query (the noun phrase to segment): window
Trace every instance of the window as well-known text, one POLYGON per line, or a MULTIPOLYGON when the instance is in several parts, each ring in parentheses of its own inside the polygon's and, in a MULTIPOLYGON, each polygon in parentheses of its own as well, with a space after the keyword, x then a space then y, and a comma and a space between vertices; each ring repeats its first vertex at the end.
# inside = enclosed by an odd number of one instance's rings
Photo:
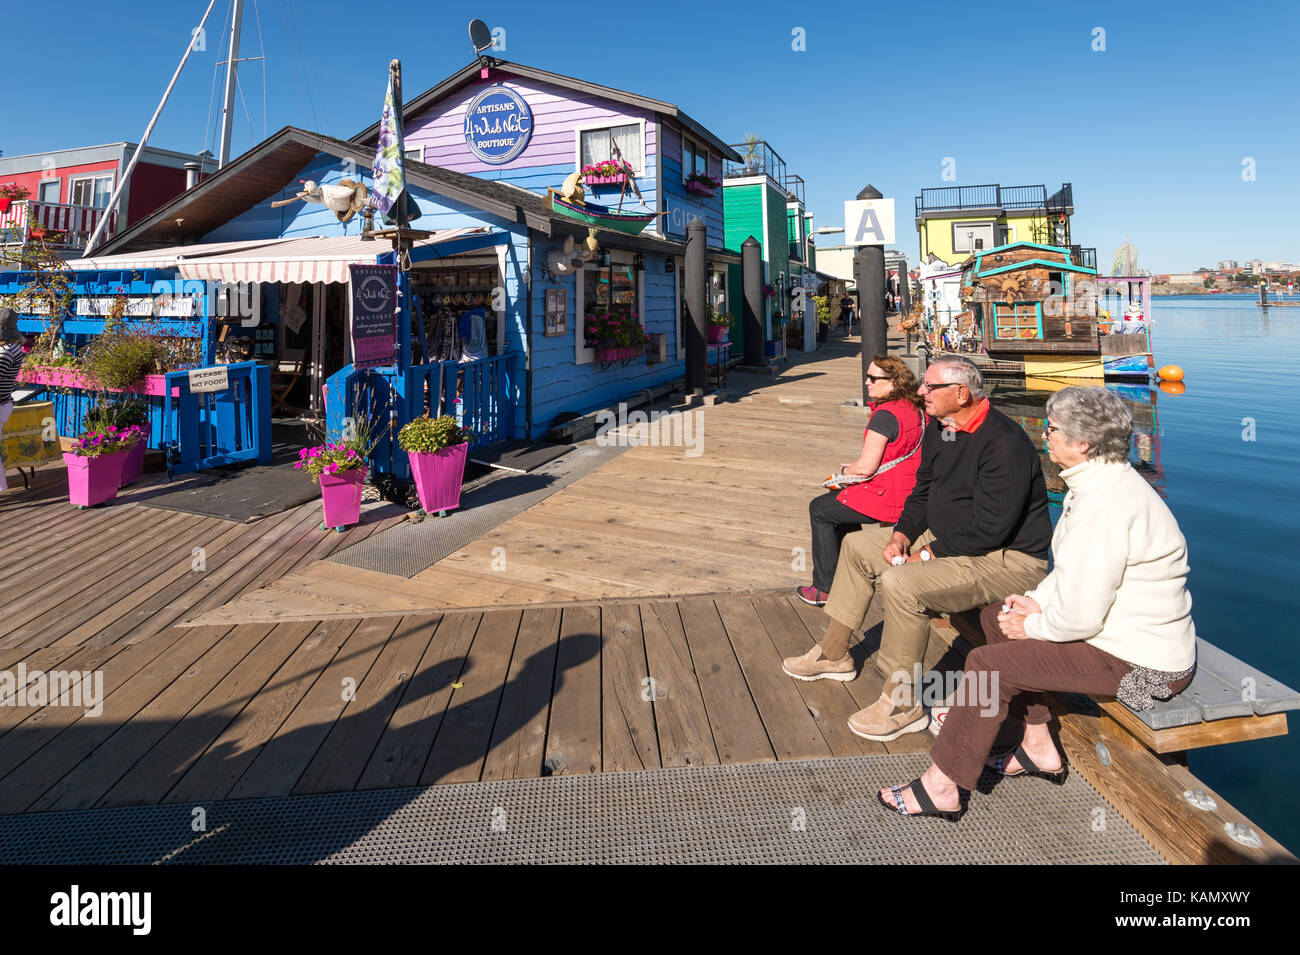
POLYGON ((709 152, 687 137, 683 135, 683 155, 682 164, 684 180, 696 173, 703 175, 709 175, 709 152))
POLYGON ((1025 303, 1005 304, 999 303, 995 304, 995 321, 994 338, 999 340, 1016 339, 1042 339, 1041 315, 1038 302, 1025 303))
POLYGON ((958 222, 953 224, 953 248, 956 253, 968 253, 994 248, 995 222, 958 222))
POLYGON ((579 277, 579 306, 582 319, 581 327, 577 331, 577 343, 576 362, 581 363, 594 361, 594 350, 601 343, 588 339, 591 320, 595 315, 606 312, 634 317, 645 328, 641 305, 641 274, 636 271, 630 262, 622 263, 616 262, 611 267, 585 266, 579 277))
POLYGON ((37 200, 44 203, 59 203, 61 194, 61 179, 53 179, 55 180, 43 181, 39 184, 37 200))
POLYGON ((89 206, 101 209, 107 208, 113 189, 113 175, 90 177, 70 180, 70 189, 69 202, 74 205, 89 206))
POLYGON ((611 141, 616 145, 624 160, 629 163, 637 174, 644 174, 643 126, 639 123, 634 124, 579 130, 579 168, 612 159, 614 150, 611 146, 611 141))
POLYGON ((424 146, 411 147, 404 149, 403 156, 405 160, 423 162, 424 146))

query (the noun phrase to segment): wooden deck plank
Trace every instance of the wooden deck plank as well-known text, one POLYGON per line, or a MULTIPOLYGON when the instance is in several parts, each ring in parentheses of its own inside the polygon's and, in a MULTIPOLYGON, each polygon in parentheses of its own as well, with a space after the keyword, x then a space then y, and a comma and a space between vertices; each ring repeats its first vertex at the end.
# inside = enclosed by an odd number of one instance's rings
POLYGON ((391 636, 368 673, 357 687, 355 697, 351 700, 294 787, 294 793, 348 791, 354 788, 383 735, 391 717, 406 692, 418 665, 438 626, 436 617, 413 616, 400 618, 391 636))
POLYGON ((750 597, 724 597, 714 601, 778 760, 829 757, 832 753, 792 679, 781 670, 781 660, 750 597))
POLYGON ((317 624, 295 623, 281 625, 273 635, 273 639, 290 640, 302 632, 303 638, 291 655, 270 677, 266 685, 253 696, 206 752, 193 763, 168 794, 168 801, 225 799, 289 716, 318 680, 357 625, 357 620, 332 620, 317 624))
POLYGON ((685 634, 695 668, 719 758, 722 763, 775 761, 776 755, 712 599, 694 598, 680 602, 680 612, 685 634))
POLYGON ((228 794, 228 798, 236 799, 289 794, 336 722, 341 716, 356 687, 360 684, 399 623, 399 618, 374 618, 359 622, 353 621, 355 627, 335 657, 228 794))
MULTIPOLYGON (((829 680, 801 681, 786 677, 800 694, 833 755, 839 756, 882 755, 888 752, 883 744, 858 737, 849 730, 847 720, 859 707, 842 682, 829 680)), ((815 641, 791 603, 795 598, 768 596, 755 599, 754 605, 778 654, 782 659, 806 653, 815 641)))
POLYGON ((442 616, 400 702, 392 716, 357 785, 358 789, 417 785, 431 749, 441 730, 444 716, 454 691, 453 687, 464 670, 481 614, 477 613, 457 613, 442 616))
POLYGON ((653 694, 653 706, 662 766, 666 768, 701 765, 718 765, 719 759, 677 604, 674 600, 640 604, 645 650, 653 694))
POLYGON ((483 780, 494 779, 535 778, 542 775, 546 737, 560 628, 561 612, 559 608, 530 608, 523 611, 519 632, 482 774, 483 780))
POLYGON ((602 767, 605 772, 661 768, 651 695, 646 681, 648 676, 639 607, 635 604, 613 604, 602 608, 602 767))
POLYGON ((189 716, 197 700, 208 693, 272 628, 266 624, 234 629, 215 638, 205 636, 226 628, 208 628, 196 633, 177 631, 195 649, 207 648, 196 662, 128 720, 121 721, 112 734, 52 787, 31 807, 34 811, 79 809, 120 804, 107 795, 123 776, 163 738, 189 716))
POLYGON ((471 782, 479 780, 490 743, 505 680, 520 628, 523 613, 518 610, 495 610, 484 613, 476 631, 465 666, 458 681, 464 686, 454 689, 439 731, 420 777, 421 786, 444 782, 471 782))
POLYGON ((82 710, 69 707, 45 707, 33 716, 21 730, 7 734, 0 756, 0 813, 22 812, 91 754, 119 726, 128 721, 167 688, 219 639, 223 628, 211 628, 186 640, 175 638, 160 654, 153 648, 142 647, 132 655, 138 667, 132 675, 110 690, 108 673, 105 677, 104 717, 86 718, 82 710))
MULTIPOLYGON (((171 790, 265 686, 273 673, 291 656, 310 631, 311 625, 277 625, 242 656, 216 684, 193 703, 189 713, 159 740, 104 797, 110 804, 154 804, 179 801, 170 797, 171 790)), ((236 653, 243 651, 243 640, 231 647, 236 653)))
POLYGON ((583 606, 563 609, 547 740, 545 763, 550 774, 579 774, 599 772, 601 767, 601 616, 599 607, 583 606))

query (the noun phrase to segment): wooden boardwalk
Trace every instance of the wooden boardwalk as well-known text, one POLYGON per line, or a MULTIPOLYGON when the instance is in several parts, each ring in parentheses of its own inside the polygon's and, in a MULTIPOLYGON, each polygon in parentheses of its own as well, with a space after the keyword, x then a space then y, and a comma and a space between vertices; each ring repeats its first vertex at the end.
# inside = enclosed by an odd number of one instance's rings
MULTIPOLYGON (((870 666, 853 683, 795 681, 780 672, 781 657, 803 652, 820 636, 825 615, 787 596, 767 595, 617 603, 584 606, 226 626, 170 627, 133 641, 51 645, 27 654, 28 665, 104 672, 103 713, 96 718, 75 707, 0 707, 0 814, 349 790, 667 767, 925 751, 933 737, 917 732, 886 745, 858 739, 846 727, 847 716, 876 699, 881 679, 870 666)), ((948 651, 943 640, 932 640, 931 665, 948 651)), ((869 647, 860 643, 854 651, 861 662, 869 647)))
POLYGON ((779 376, 732 376, 731 399, 700 411, 700 454, 690 457, 684 447, 636 446, 410 579, 323 561, 307 566, 218 610, 189 616, 191 622, 210 624, 318 618, 326 614, 389 613, 598 600, 769 591, 810 582, 808 504, 822 492, 818 482, 860 451, 864 416, 840 411, 844 401, 861 395, 860 363, 855 344, 837 343, 814 355, 796 357, 779 376))

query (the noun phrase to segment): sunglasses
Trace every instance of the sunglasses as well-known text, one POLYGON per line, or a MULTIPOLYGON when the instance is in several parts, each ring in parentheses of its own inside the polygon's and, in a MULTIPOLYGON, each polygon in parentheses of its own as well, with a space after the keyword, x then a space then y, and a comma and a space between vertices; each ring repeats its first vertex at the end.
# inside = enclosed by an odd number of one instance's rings
POLYGON ((870 382, 891 381, 893 376, 880 376, 872 375, 868 373, 867 378, 870 382))
POLYGON ((931 383, 924 380, 919 381, 918 390, 923 389, 929 390, 931 391, 953 386, 960 383, 953 382, 939 383, 931 383))

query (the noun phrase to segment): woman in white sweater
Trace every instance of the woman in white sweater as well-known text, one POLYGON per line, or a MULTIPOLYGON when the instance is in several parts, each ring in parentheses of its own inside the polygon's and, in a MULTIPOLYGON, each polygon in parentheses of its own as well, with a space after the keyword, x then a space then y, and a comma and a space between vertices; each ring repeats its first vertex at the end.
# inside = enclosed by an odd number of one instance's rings
POLYGON ((1127 460, 1133 420, 1123 401, 1103 388, 1066 387, 1048 399, 1044 441, 1069 488, 1052 540, 1053 570, 1036 589, 984 609, 981 619, 988 643, 967 656, 966 673, 931 754, 934 763, 917 781, 880 790, 879 799, 887 808, 909 815, 937 815, 956 820, 964 810, 960 790, 973 790, 985 764, 1005 776, 1035 775, 1064 783, 1066 768, 1049 732, 1050 711, 1040 700, 1041 691, 1062 691, 1117 697, 1133 709, 1142 710, 1185 689, 1195 669, 1196 638, 1187 586, 1187 545, 1170 510, 1127 460), (1025 724, 1024 738, 1011 754, 985 762, 998 733, 1009 714, 1025 724))

